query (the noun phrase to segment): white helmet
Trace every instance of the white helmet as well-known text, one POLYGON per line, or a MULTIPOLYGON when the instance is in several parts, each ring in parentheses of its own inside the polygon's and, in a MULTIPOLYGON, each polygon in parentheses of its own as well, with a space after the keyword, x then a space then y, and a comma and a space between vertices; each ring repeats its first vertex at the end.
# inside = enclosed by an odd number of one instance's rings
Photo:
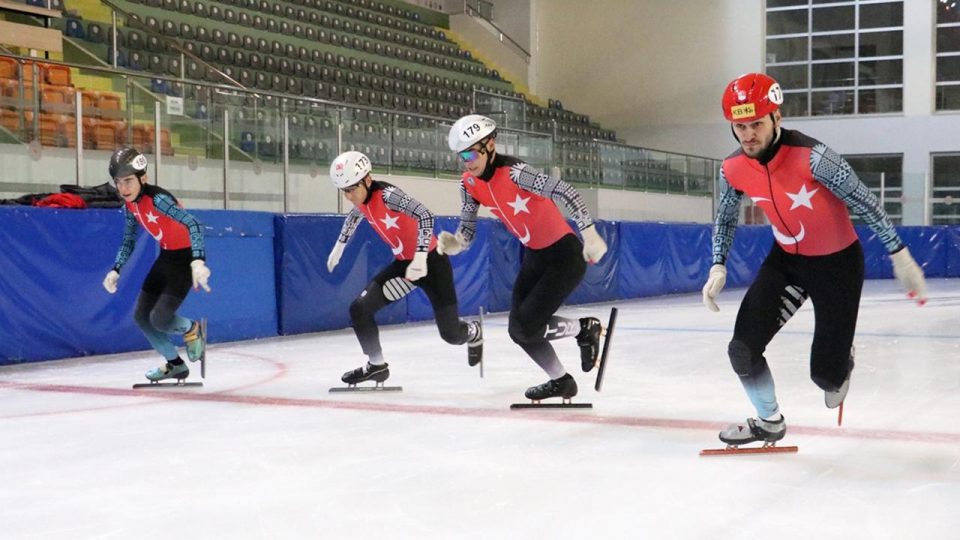
POLYGON ((469 115, 461 118, 453 124, 448 135, 448 144, 450 149, 455 152, 460 152, 466 149, 489 136, 496 131, 496 125, 494 121, 482 115, 469 115))
POLYGON ((372 167, 369 158, 363 153, 356 151, 348 151, 339 155, 332 163, 330 169, 330 178, 335 187, 339 189, 344 189, 359 183, 371 172, 372 167))

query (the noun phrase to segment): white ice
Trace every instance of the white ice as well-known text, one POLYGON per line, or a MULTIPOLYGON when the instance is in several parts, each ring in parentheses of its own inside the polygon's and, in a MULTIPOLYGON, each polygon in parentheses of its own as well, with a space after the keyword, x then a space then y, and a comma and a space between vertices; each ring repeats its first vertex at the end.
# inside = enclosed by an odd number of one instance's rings
MULTIPOLYGON (((0 533, 3 539, 300 538, 491 538, 848 539, 960 538, 960 282, 930 279, 930 302, 920 309, 904 297, 894 281, 871 281, 866 284, 856 340, 857 362, 841 428, 808 375, 808 356, 813 327, 813 309, 807 304, 773 341, 767 352, 789 431, 781 445, 799 445, 797 454, 698 457, 701 449, 722 447, 716 436, 722 426, 754 414, 725 354, 743 289, 723 292, 718 315, 704 309, 697 294, 617 302, 620 312, 603 390, 593 391, 594 373, 582 374, 574 341, 555 342, 563 360, 580 384, 579 402, 593 402, 593 410, 510 411, 525 389, 547 378, 507 337, 505 313, 487 316, 484 378, 466 363, 466 350, 443 343, 432 323, 386 327, 380 331, 393 385, 403 385, 403 393, 330 394, 342 374, 365 361, 350 330, 211 346, 204 388, 131 390, 160 359, 149 351, 0 368, 0 533)), ((610 304, 563 308, 561 315, 606 317, 610 304)))

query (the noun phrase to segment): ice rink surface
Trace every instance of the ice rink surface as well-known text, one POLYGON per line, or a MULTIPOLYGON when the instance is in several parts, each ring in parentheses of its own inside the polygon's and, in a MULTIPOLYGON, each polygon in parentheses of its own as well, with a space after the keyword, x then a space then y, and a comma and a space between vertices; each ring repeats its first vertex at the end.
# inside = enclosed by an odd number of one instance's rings
MULTIPOLYGON (((806 304, 772 342, 767 352, 789 431, 783 445, 799 445, 798 454, 698 457, 700 449, 721 447, 716 434, 725 425, 754 414, 725 354, 743 289, 723 292, 718 315, 704 309, 697 294, 622 302, 603 392, 593 391, 594 373, 582 374, 574 339, 553 343, 581 387, 576 401, 593 403, 594 409, 509 411, 527 388, 547 378, 507 337, 505 313, 487 316, 484 378, 466 364, 466 349, 444 344, 432 323, 382 328, 381 337, 392 374, 387 384, 403 385, 403 393, 330 394, 343 373, 364 363, 351 330, 210 346, 204 388, 132 390, 160 357, 149 351, 0 368, 0 537, 5 539, 300 538, 455 538, 498 539, 597 538, 958 539, 960 529, 960 281, 930 279, 930 302, 920 309, 905 298, 894 281, 866 282, 856 341, 857 357, 842 428, 808 376, 808 356, 813 328, 812 307, 806 304)), ((611 304, 565 307, 560 315, 607 317, 611 304)))

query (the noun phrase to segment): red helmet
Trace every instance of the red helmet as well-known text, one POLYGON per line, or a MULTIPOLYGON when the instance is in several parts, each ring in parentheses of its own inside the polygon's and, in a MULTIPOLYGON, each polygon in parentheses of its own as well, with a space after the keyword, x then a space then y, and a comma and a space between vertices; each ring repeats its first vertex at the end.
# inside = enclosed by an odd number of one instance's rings
POLYGON ((748 73, 735 79, 726 87, 722 99, 722 107, 725 118, 730 122, 745 123, 754 121, 778 110, 783 101, 783 94, 779 84, 773 78, 761 73, 748 73))

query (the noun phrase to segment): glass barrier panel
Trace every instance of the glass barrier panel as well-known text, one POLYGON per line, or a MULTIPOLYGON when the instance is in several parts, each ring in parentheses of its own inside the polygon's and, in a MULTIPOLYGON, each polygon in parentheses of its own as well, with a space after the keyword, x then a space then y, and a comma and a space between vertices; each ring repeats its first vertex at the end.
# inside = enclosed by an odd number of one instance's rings
MULTIPOLYGON (((156 180, 194 207, 239 208, 280 211, 290 199, 291 178, 325 176, 331 160, 341 151, 352 149, 366 153, 377 168, 396 174, 457 178, 463 166, 446 145, 446 136, 453 118, 440 118, 326 101, 303 96, 219 84, 224 78, 201 60, 167 49, 162 55, 146 43, 131 49, 129 39, 142 33, 140 28, 122 27, 127 55, 120 62, 122 72, 106 67, 46 62, 50 70, 71 71, 75 85, 63 88, 36 82, 49 80, 36 61, 6 54, 18 65, 18 78, 0 85, 0 143, 25 146, 34 141, 36 148, 48 153, 55 149, 74 165, 59 170, 77 169, 84 183, 103 180, 103 162, 118 145, 131 144, 147 154, 156 180), (76 144, 83 145, 83 164, 76 168, 76 144), (229 193, 224 193, 224 159, 229 148, 226 177, 229 193), (284 149, 289 153, 289 167, 284 168, 284 149), (154 170, 159 155, 159 175, 154 170), (289 138, 283 137, 286 121, 289 138)), ((599 129, 565 110, 545 109, 533 121, 549 125, 547 130, 525 131, 527 104, 521 99, 474 90, 473 95, 498 118, 500 151, 573 183, 610 188, 707 195, 712 193, 718 160, 650 150, 586 137, 599 129)), ((98 57, 113 57, 107 41, 82 44, 98 57)), ((325 208, 338 198, 314 193, 310 203, 325 208)), ((41 175, 29 171, 23 176, 31 181, 41 175)), ((898 197, 898 191, 885 193, 890 200, 898 197)))

